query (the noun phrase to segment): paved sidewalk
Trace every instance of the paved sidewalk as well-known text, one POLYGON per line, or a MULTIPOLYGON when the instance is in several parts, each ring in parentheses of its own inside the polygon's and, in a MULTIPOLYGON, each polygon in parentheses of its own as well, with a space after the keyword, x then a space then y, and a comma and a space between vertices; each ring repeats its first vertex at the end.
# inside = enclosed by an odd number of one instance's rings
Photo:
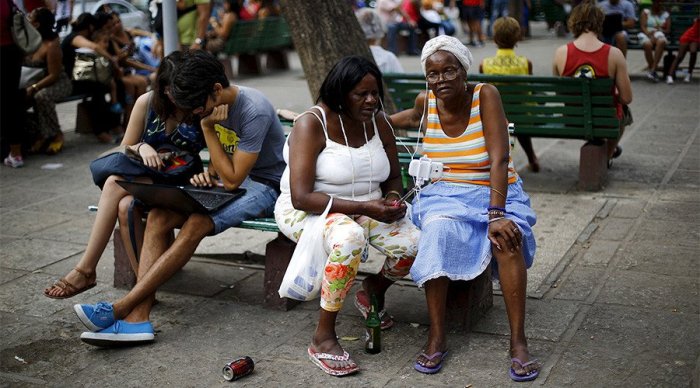
MULTIPOLYGON (((398 324, 384 335, 384 351, 377 356, 363 353, 363 324, 351 302, 340 313, 337 330, 343 345, 361 366, 361 373, 341 380, 326 375, 308 361, 305 353, 317 320, 318 302, 308 302, 287 313, 262 309, 263 272, 260 257, 273 234, 235 229, 204 241, 193 260, 160 291, 152 317, 157 333, 155 344, 131 349, 97 349, 84 344, 77 338, 84 329, 71 310, 72 303, 114 300, 126 293, 111 286, 113 266, 111 242, 98 266, 98 286, 74 299, 57 302, 40 295, 43 288, 72 268, 83 253, 94 216, 86 206, 96 204, 100 191, 92 184, 87 165, 97 154, 111 147, 98 144, 92 137, 74 133, 75 104, 61 104, 58 111, 67 137, 66 149, 58 156, 29 156, 26 168, 15 170, 0 166, 0 355, 0 386, 228 386, 219 373, 225 362, 247 354, 256 361, 256 373, 233 384, 249 386, 317 386, 339 384, 354 386, 429 386, 480 387, 515 386, 508 377, 508 327, 502 297, 495 297, 495 306, 471 333, 449 333, 450 354, 441 373, 429 377, 413 370, 413 363, 427 335, 427 313, 423 292, 407 281, 390 288, 386 305, 398 324)), ((534 139, 543 170, 536 175, 525 169, 525 158, 518 146, 514 159, 537 212, 538 255, 529 273, 527 329, 532 352, 545 364, 539 379, 529 385, 560 386, 649 386, 682 387, 700 385, 700 157, 700 89, 697 84, 652 84, 634 77, 632 110, 636 120, 623 137, 624 152, 610 171, 609 183, 601 193, 576 192, 580 141, 534 139)), ((303 110, 311 101, 297 57, 293 56, 291 71, 237 80, 241 84, 259 88, 279 107, 303 110)), ((536 74, 549 75, 553 49, 566 41, 552 38, 541 30, 536 38, 522 43, 518 50, 533 59, 536 74)), ((630 52, 629 66, 638 75, 644 62, 640 52, 630 52)), ((419 71, 418 58, 400 57, 407 71, 419 71)), ((495 50, 489 47, 473 50, 477 61, 495 50)), ((378 259, 375 255, 363 271, 377 270, 378 259)))

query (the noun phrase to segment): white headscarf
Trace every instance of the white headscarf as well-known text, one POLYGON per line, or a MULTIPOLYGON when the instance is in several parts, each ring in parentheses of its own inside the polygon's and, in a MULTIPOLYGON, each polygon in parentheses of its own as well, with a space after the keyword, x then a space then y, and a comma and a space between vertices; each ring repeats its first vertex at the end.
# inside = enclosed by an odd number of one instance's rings
POLYGON ((424 75, 426 74, 426 59, 437 51, 446 51, 454 55, 460 62, 467 73, 473 61, 472 55, 469 49, 456 38, 446 35, 440 35, 426 42, 423 48, 421 56, 421 64, 424 75))

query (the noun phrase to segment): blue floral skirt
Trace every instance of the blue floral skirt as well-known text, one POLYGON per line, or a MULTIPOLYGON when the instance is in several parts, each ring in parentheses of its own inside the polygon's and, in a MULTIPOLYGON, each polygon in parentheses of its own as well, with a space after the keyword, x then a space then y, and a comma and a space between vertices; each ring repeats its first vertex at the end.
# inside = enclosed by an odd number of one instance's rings
MULTIPOLYGON (((475 278, 486 269, 492 258, 492 245, 487 235, 488 225, 488 208, 490 204, 490 186, 437 182, 424 188, 414 200, 412 208, 412 221, 421 231, 417 255, 410 272, 413 279, 421 288, 426 281, 444 276, 454 280, 470 280, 475 278)), ((515 222, 521 230, 523 238, 523 252, 526 268, 531 268, 535 254, 536 242, 531 228, 536 222, 536 216, 530 205, 529 196, 522 190, 522 182, 519 178, 515 183, 509 185, 506 203, 507 218, 515 222)), ((493 270, 494 278, 498 278, 497 266, 494 261, 493 270)))

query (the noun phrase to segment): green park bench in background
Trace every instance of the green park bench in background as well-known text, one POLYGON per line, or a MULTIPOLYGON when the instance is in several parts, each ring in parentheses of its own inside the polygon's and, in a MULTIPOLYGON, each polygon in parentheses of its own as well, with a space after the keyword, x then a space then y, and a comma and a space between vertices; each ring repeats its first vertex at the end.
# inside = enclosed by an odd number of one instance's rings
MULTIPOLYGON (((501 76, 477 74, 469 74, 469 82, 484 82, 496 85, 501 95, 503 105, 508 121, 515 124, 515 135, 586 140, 580 151, 579 177, 578 188, 585 190, 598 190, 602 188, 607 175, 606 140, 619 138, 619 121, 611 92, 613 83, 612 79, 599 79, 556 77, 512 76, 501 76)), ((403 110, 414 106, 415 99, 418 93, 425 90, 425 77, 421 74, 385 74, 384 78, 389 91, 398 109, 403 110)))
POLYGON ((290 69, 286 51, 293 46, 288 25, 282 17, 268 17, 268 18, 236 22, 231 31, 223 51, 225 58, 222 59, 228 78, 233 80, 234 74, 231 64, 231 56, 238 56, 238 74, 260 74, 266 69, 290 69), (261 54, 266 56, 266 65, 262 67, 261 54))

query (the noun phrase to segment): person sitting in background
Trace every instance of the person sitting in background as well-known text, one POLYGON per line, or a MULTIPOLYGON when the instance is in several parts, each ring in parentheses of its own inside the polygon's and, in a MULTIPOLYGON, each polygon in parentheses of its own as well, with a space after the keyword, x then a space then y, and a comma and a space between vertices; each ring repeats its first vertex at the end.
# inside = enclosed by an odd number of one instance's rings
POLYGON ((29 16, 30 22, 37 28, 42 38, 42 43, 38 50, 25 58, 25 66, 42 68, 46 72, 44 76, 26 87, 26 94, 34 110, 37 121, 38 138, 31 147, 30 152, 37 152, 44 151, 50 154, 55 154, 63 149, 64 138, 56 110, 56 101, 71 94, 72 84, 70 79, 63 69, 62 54, 58 35, 54 29, 54 15, 49 9, 41 7, 34 10, 29 16))
POLYGON ((666 80, 667 84, 673 84, 673 82, 678 65, 683 61, 685 54, 689 51, 690 55, 688 71, 684 78, 684 82, 688 84, 691 80, 692 74, 696 64, 698 45, 700 45, 700 18, 696 18, 693 23, 682 35, 679 39, 679 47, 678 54, 670 67, 668 76, 666 80))
MULTIPOLYGON (((574 35, 575 40, 558 48, 554 55, 553 74, 557 76, 603 78, 612 78, 614 83, 612 92, 616 99, 617 115, 619 119, 623 119, 623 106, 632 103, 632 91, 626 62, 621 50, 599 40, 598 36, 602 30, 605 16, 602 10, 598 8, 591 2, 583 2, 573 9, 568 22, 569 28, 574 35)), ((620 156, 623 150, 618 144, 624 131, 624 125, 620 124, 620 138, 607 140, 608 158, 608 167, 612 166, 612 159, 620 156)))
POLYGON ((119 116, 111 112, 109 107, 104 98, 105 94, 109 92, 109 86, 97 81, 79 80, 73 79, 73 71, 76 58, 76 50, 81 49, 90 50, 108 59, 115 69, 117 65, 117 58, 113 57, 105 48, 91 40, 92 36, 97 30, 97 20, 91 13, 82 13, 72 24, 71 33, 62 40, 61 45, 63 57, 63 65, 66 72, 72 80, 74 94, 87 94, 91 96, 90 102, 87 110, 93 130, 99 141, 105 143, 113 143, 113 138, 109 132, 112 130, 118 133, 122 132, 119 122, 119 116))
MULTIPOLYGON (((119 101, 118 94, 119 94, 118 90, 117 79, 119 78, 120 70, 119 68, 113 66, 112 68, 114 75, 107 85, 109 91, 110 111, 115 114, 122 114, 124 111, 123 107, 119 101)), ((109 32, 102 30, 98 30, 93 34, 91 39, 101 48, 111 53, 110 51, 111 45, 111 36, 109 32)))
POLYGON ((670 14, 664 10, 661 4, 661 0, 653 0, 651 8, 644 9, 640 16, 640 27, 642 31, 638 34, 639 40, 643 48, 648 69, 647 78, 654 82, 658 82, 659 78, 656 72, 656 69, 663 55, 668 42, 666 36, 670 31, 670 14))
MULTIPOLYGON (((199 125, 184 124, 185 113, 175 107, 166 95, 174 69, 180 61, 181 52, 174 52, 165 58, 157 71, 152 91, 140 97, 137 101, 124 137, 121 144, 141 156, 147 166, 158 170, 163 165, 157 153, 158 148, 164 145, 171 145, 196 155, 203 148, 204 140, 199 125)), ((95 286, 97 277, 96 272, 97 265, 111 236, 118 217, 120 224, 120 230, 131 262, 136 263, 136 255, 127 242, 130 241, 127 212, 133 198, 128 192, 115 182, 119 180, 132 180, 142 182, 150 182, 151 178, 117 176, 109 176, 103 183, 96 216, 84 254, 72 270, 53 285, 44 290, 44 296, 55 299, 64 299, 73 297, 95 286)), ((134 225, 138 247, 142 238, 142 225, 134 225)), ((141 220, 141 214, 133 218, 141 220)))
POLYGON ((258 19, 264 19, 268 17, 275 17, 280 15, 281 11, 279 5, 277 4, 277 0, 262 0, 259 8, 256 15, 258 19))
MULTIPOLYGON (((511 17, 503 17, 496 20, 493 27, 494 35, 494 41, 498 48, 496 56, 484 58, 480 66, 480 72, 484 74, 503 75, 532 75, 532 62, 525 57, 516 55, 514 49, 521 36, 520 26, 517 20, 511 17)), ((523 135, 517 135, 517 138, 527 156, 530 169, 534 172, 539 172, 540 168, 538 160, 533 148, 531 137, 523 135)))
POLYGON ((622 53, 626 58, 628 35, 626 29, 633 28, 637 20, 633 4, 628 0, 604 0, 598 4, 605 16, 603 24, 601 28, 602 41, 608 44, 615 45, 622 53))
POLYGON ((233 27, 237 21, 239 12, 241 8, 238 0, 225 0, 222 7, 217 14, 218 18, 211 17, 210 22, 211 30, 207 32, 206 50, 213 54, 216 54, 222 51, 233 27))
POLYGON ((398 55, 398 37, 400 31, 408 31, 408 55, 419 55, 417 37, 415 29, 417 25, 405 12, 402 6, 402 0, 378 0, 376 7, 381 18, 387 29, 387 37, 388 49, 396 55, 398 55))
POLYGON ((428 41, 423 48, 421 63, 428 89, 417 96, 414 107, 392 115, 391 119, 398 128, 419 128, 422 123, 427 123, 423 145, 423 153, 433 161, 444 163, 443 176, 422 189, 413 202, 412 220, 421 231, 417 257, 410 271, 411 277, 419 287, 424 287, 430 320, 428 338, 413 366, 418 372, 430 374, 440 371, 448 351, 445 328, 446 300, 450 280, 470 280, 478 277, 493 262, 493 274, 500 282, 510 330, 510 353, 509 376, 516 381, 535 380, 541 367, 529 352, 525 330, 527 268, 532 266, 537 244, 532 229, 536 218, 510 156, 507 122, 498 90, 491 84, 468 84, 468 72, 473 60, 469 49, 457 39, 449 36, 439 36, 428 41))
POLYGON ((454 35, 456 29, 444 12, 444 3, 440 0, 422 0, 420 7, 420 17, 418 23, 419 28, 427 33, 431 30, 435 30, 433 36, 442 35, 454 35))
POLYGON ((384 35, 384 27, 380 17, 372 8, 362 8, 357 11, 356 15, 367 40, 375 62, 382 73, 403 73, 404 71, 395 54, 390 51, 386 50, 379 45, 384 35))
POLYGON ((328 255, 322 280, 320 317, 308 351, 309 359, 325 372, 335 376, 344 376, 358 371, 359 367, 339 344, 335 329, 337 315, 354 281, 361 261, 365 260, 370 245, 387 255, 381 273, 367 276, 355 298, 355 304, 365 317, 369 313, 371 295, 376 295, 382 329, 388 329, 394 323, 384 308, 384 293, 393 283, 407 275, 415 256, 419 232, 405 216, 407 205, 396 203, 402 190, 396 143, 381 104, 384 93, 381 73, 375 64, 363 57, 353 56, 341 59, 329 72, 320 89, 317 104, 297 118, 284 149, 285 160, 288 164, 281 181, 281 193, 275 207, 275 218, 281 232, 296 243, 305 231, 310 215, 323 213, 331 197, 333 201, 323 229, 324 249, 328 255))
POLYGON ((148 215, 138 272, 138 282, 130 292, 115 303, 100 302, 94 305, 75 305, 74 310, 81 321, 91 331, 81 334, 81 340, 92 345, 105 346, 151 342, 154 338, 153 327, 149 321, 156 290, 168 280, 190 260, 201 240, 209 235, 215 235, 254 217, 271 216, 279 191, 279 180, 284 168, 282 149, 285 140, 283 130, 271 104, 261 92, 247 87, 232 85, 226 77, 223 66, 213 55, 202 50, 190 50, 183 53, 171 79, 170 88, 166 95, 157 97, 169 99, 188 117, 200 117, 201 128, 210 156, 209 170, 192 176, 190 183, 202 187, 220 186, 229 191, 244 188, 245 193, 212 213, 206 214, 198 213, 186 214, 162 208, 152 208, 148 215), (169 237, 175 228, 180 229, 174 241, 169 245, 169 237))

